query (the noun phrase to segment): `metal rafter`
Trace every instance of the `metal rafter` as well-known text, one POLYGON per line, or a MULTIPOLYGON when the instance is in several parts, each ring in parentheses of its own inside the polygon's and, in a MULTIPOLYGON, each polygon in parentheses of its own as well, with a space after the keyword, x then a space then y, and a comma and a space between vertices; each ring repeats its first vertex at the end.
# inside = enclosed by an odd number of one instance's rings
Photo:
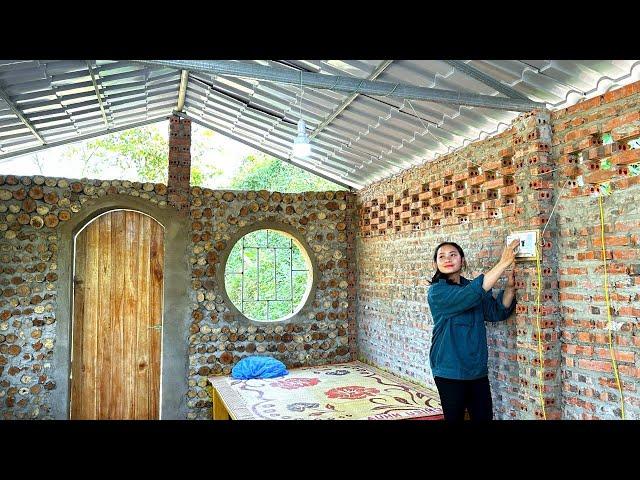
MULTIPOLYGON (((339 115, 343 111, 361 94, 358 93, 353 93, 341 104, 332 112, 330 116, 317 127, 308 137, 313 138, 317 135, 339 115)), ((367 77, 367 80, 374 80, 383 73, 383 71, 389 67, 394 60, 385 60, 380 64, 372 74, 367 77)))
POLYGON ((162 60, 142 61, 136 60, 140 63, 203 72, 216 75, 236 76, 295 85, 301 85, 321 89, 326 89, 351 93, 361 93, 373 95, 398 97, 406 99, 419 100, 440 103, 525 112, 538 108, 544 108, 546 104, 515 98, 508 98, 423 87, 398 83, 375 81, 339 76, 320 74, 263 66, 262 65, 228 61, 174 60, 162 60))
POLYGON ((109 123, 106 114, 101 96, 92 67, 90 61, 87 60, 86 62, 91 78, 99 104, 102 114, 103 119, 106 127, 109 128, 109 123))
POLYGON ((525 95, 517 91, 511 87, 484 73, 470 65, 458 60, 446 60, 444 61, 457 70, 482 83, 493 88, 497 91, 513 99, 520 99, 530 101, 530 99, 525 95))
POLYGON ((0 87, 0 98, 5 101, 14 114, 18 117, 23 124, 28 127, 33 134, 43 145, 47 143, 32 124, 22 113, 3 90, 0 87))

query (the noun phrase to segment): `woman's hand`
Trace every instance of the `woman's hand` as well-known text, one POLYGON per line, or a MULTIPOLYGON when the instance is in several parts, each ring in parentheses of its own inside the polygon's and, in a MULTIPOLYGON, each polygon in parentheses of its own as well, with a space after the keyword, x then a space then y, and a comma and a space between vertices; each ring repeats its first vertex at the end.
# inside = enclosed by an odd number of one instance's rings
POLYGON ((507 280, 506 285, 507 288, 514 288, 515 286, 515 269, 510 270, 512 271, 506 272, 506 276, 507 280))
POLYGON ((504 248, 499 262, 494 267, 484 274, 484 278, 482 288, 486 291, 490 291, 491 289, 496 283, 506 269, 514 262, 517 249, 519 245, 519 239, 514 239, 511 243, 504 248))
POLYGON ((519 239, 514 239, 511 243, 504 248, 500 261, 503 265, 510 266, 514 262, 516 253, 517 253, 519 245, 519 239))

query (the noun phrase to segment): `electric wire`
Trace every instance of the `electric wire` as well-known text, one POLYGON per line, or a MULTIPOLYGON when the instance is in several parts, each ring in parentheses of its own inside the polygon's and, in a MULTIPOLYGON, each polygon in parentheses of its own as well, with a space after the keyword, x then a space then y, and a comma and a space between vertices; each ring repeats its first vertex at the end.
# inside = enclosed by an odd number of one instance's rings
MULTIPOLYGON (((608 275, 606 257, 606 248, 604 234, 604 213, 602 199, 602 195, 598 195, 598 200, 600 215, 602 257, 604 270, 604 287, 608 324, 607 324, 610 355, 618 392, 620 396, 621 412, 621 416, 624 421, 625 417, 624 398, 613 347, 612 330, 611 307, 608 285, 608 275)), ((542 392, 542 380, 544 369, 542 353, 541 333, 539 323, 540 311, 541 275, 539 246, 536 246, 536 264, 538 279, 538 286, 536 304, 536 323, 538 334, 538 350, 541 367, 539 371, 539 386, 543 417, 546 419, 546 414, 542 392)), ((551 220, 556 207, 569 180, 567 179, 558 193, 558 197, 547 221, 542 231, 540 241, 543 242, 544 233, 551 220)))
POLYGON ((540 363, 539 374, 539 393, 542 412, 544 420, 547 419, 543 392, 544 388, 544 383, 543 379, 544 373, 544 360, 542 350, 542 336, 540 326, 541 298, 542 282, 540 258, 541 254, 541 249, 542 237, 536 245, 536 259, 537 281, 536 312, 536 323, 538 342, 538 355, 540 363))
POLYGON ((568 178, 558 192, 558 196, 541 234, 538 242, 536 242, 536 262, 537 284, 536 307, 536 324, 538 343, 538 356, 540 364, 538 379, 538 387, 543 418, 547 420, 544 397, 543 393, 544 389, 544 360, 542 350, 542 336, 540 326, 541 298, 542 285, 541 262, 542 251, 541 246, 544 239, 544 233, 552 218, 561 197, 563 191, 569 180, 568 178))
POLYGON ((604 215, 602 199, 602 195, 598 195, 598 199, 600 214, 601 237, 602 257, 604 269, 604 286, 608 324, 607 323, 609 346, 610 354, 618 391, 620 396, 621 410, 621 416, 623 420, 625 419, 624 398, 622 390, 613 348, 612 337, 612 330, 611 307, 608 286, 608 276, 605 246, 604 227, 604 215))

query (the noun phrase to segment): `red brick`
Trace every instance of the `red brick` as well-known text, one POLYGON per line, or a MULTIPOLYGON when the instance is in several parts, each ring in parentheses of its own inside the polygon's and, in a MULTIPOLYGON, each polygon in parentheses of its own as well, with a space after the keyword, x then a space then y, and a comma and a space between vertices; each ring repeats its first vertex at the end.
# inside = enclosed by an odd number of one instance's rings
POLYGON ((634 176, 636 177, 624 178, 612 181, 612 184, 616 190, 619 190, 629 188, 635 185, 640 185, 640 176, 634 176))
POLYGON ((612 364, 609 362, 593 360, 582 359, 578 359, 577 364, 578 368, 595 371, 599 371, 610 372, 612 371, 612 364))
POLYGON ((615 128, 624 125, 632 123, 632 122, 640 120, 640 111, 636 111, 625 115, 619 116, 605 123, 602 128, 602 132, 609 132, 615 128))
POLYGON ((640 308, 628 307, 620 307, 618 310, 618 316, 636 317, 640 317, 640 308))
MULTIPOLYGON (((625 236, 609 236, 605 235, 605 247, 618 246, 625 246, 629 245, 630 241, 629 237, 625 236)), ((593 243, 594 247, 601 247, 602 243, 601 236, 598 236, 593 239, 593 243)))
POLYGON ((611 156, 611 162, 615 165, 625 165, 633 163, 640 161, 640 149, 634 149, 632 150, 621 151, 611 156))
POLYGON ((483 171, 485 172, 490 171, 494 171, 499 169, 502 168, 502 163, 501 159, 496 161, 486 162, 482 164, 483 171))
POLYGON ((574 130, 568 133, 564 137, 564 141, 566 142, 589 136, 595 134, 599 132, 598 125, 591 125, 589 127, 577 130, 574 130))
POLYGON ((505 186, 505 179, 506 178, 502 177, 500 178, 486 182, 482 185, 482 188, 486 190, 490 190, 505 186))
POLYGON ((611 179, 617 173, 613 170, 598 170, 584 176, 584 182, 590 184, 598 184, 603 183, 611 179))
MULTIPOLYGON (((614 346, 614 357, 617 361, 635 363, 635 353, 631 352, 617 350, 614 346)), ((607 348, 595 348, 596 355, 600 358, 611 359, 611 351, 607 348)))

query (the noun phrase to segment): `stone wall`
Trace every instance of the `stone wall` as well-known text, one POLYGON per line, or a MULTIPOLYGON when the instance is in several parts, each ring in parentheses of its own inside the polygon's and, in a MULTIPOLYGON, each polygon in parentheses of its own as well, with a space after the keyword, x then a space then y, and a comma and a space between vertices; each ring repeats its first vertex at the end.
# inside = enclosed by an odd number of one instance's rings
MULTIPOLYGON (((184 332, 189 367, 186 391, 181 393, 187 406, 186 419, 211 418, 209 392, 205 380, 208 375, 227 374, 238 359, 250 354, 269 353, 291 367, 351 360, 355 347, 353 232, 354 195, 344 192, 309 192, 302 194, 283 194, 275 192, 222 192, 197 188, 191 188, 189 203, 191 244, 184 256, 191 264, 190 277, 183 280, 191 286, 189 297, 191 308, 183 314, 191 317, 189 331, 184 332), (289 225, 303 236, 315 258, 320 273, 310 306, 286 322, 260 325, 232 316, 222 297, 216 278, 221 255, 232 246, 229 242, 236 230, 260 221, 289 225)), ((166 185, 124 181, 78 180, 18 176, 0 176, 0 419, 52 418, 65 409, 54 394, 57 387, 55 367, 66 360, 55 358, 56 342, 62 341, 56 315, 60 297, 59 274, 73 265, 58 263, 62 226, 83 212, 83 204, 102 198, 135 198, 167 211, 168 215, 180 215, 167 201, 166 185)))
POLYGON ((355 347, 355 318, 350 312, 353 300, 349 298, 349 276, 354 281, 354 264, 349 258, 353 233, 347 231, 350 216, 354 214, 354 195, 346 192, 308 192, 300 194, 283 194, 276 192, 222 192, 192 187, 191 194, 192 242, 193 248, 190 260, 192 267, 192 323, 190 328, 189 347, 189 418, 210 418, 211 403, 206 378, 212 374, 229 374, 234 364, 243 356, 266 353, 282 361, 290 367, 350 361, 355 347), (233 247, 230 241, 239 229, 258 222, 288 224, 299 232, 311 249, 310 255, 314 255, 320 272, 315 295, 310 305, 288 321, 262 325, 235 317, 221 295, 220 284, 216 278, 222 252, 233 247))
POLYGON ((58 232, 61 226, 79 212, 86 201, 111 195, 129 195, 143 199, 162 208, 166 208, 166 186, 126 181, 74 180, 40 177, 0 176, 0 414, 3 419, 26 418, 51 418, 52 407, 52 391, 56 389, 54 366, 56 362, 54 355, 57 327, 55 313, 58 301, 58 280, 61 270, 71 266, 58 264, 58 254, 60 239, 58 232))

